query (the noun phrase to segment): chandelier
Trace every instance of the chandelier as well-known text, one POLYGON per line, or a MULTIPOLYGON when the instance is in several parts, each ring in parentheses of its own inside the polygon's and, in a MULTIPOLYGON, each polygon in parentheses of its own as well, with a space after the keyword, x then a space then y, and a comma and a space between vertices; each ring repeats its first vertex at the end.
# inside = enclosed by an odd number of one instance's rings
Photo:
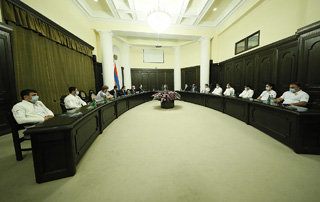
POLYGON ((169 27, 171 20, 171 16, 166 12, 160 9, 159 2, 158 0, 158 8, 150 13, 148 15, 148 22, 149 26, 159 34, 161 33, 169 27))

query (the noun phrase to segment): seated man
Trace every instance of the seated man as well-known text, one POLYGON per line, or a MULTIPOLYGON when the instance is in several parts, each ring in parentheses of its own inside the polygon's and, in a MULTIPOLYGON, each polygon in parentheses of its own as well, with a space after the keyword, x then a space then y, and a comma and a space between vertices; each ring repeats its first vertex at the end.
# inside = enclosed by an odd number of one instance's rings
POLYGON ((39 123, 54 117, 54 116, 53 112, 46 107, 42 102, 38 100, 39 96, 37 95, 37 91, 30 89, 26 89, 21 91, 20 96, 21 94, 22 101, 14 105, 12 109, 12 112, 15 119, 18 124, 34 124, 39 123))
POLYGON ((275 101, 278 102, 278 103, 283 101, 283 104, 286 104, 298 106, 306 106, 309 100, 309 95, 305 92, 301 90, 301 85, 298 83, 291 83, 289 89, 289 91, 286 91, 281 97, 276 99, 275 101))
POLYGON ((118 87, 119 86, 115 85, 113 90, 109 91, 109 92, 112 96, 117 97, 120 95, 118 91, 118 87))
POLYGON ((261 100, 263 101, 268 100, 269 96, 271 99, 275 99, 277 94, 272 88, 273 88, 273 85, 271 84, 266 84, 266 90, 262 92, 260 96, 256 99, 261 100))
POLYGON ((120 96, 123 96, 127 94, 126 89, 125 88, 127 87, 123 86, 120 91, 120 96))
POLYGON ((104 85, 103 87, 102 85, 101 91, 99 91, 96 97, 96 102, 100 102, 104 101, 105 97, 108 99, 111 99, 113 96, 109 94, 108 90, 109 88, 108 86, 104 85))
POLYGON ((192 84, 191 91, 192 92, 199 92, 199 91, 198 87, 194 84, 192 84))
POLYGON ((210 88, 208 84, 205 84, 205 89, 200 92, 204 93, 210 93, 210 88))
POLYGON ((131 91, 131 94, 135 94, 136 93, 135 86, 136 85, 132 85, 132 87, 130 91, 131 91))
POLYGON ((145 92, 144 91, 142 87, 142 85, 141 83, 137 91, 139 91, 139 93, 145 92))
POLYGON ((220 88, 220 83, 219 85, 217 82, 216 87, 212 93, 212 94, 221 96, 222 95, 222 91, 223 91, 221 87, 220 88))
POLYGON ((190 89, 188 85, 189 84, 185 84, 185 86, 183 90, 185 91, 189 91, 190 89))
POLYGON ((229 82, 226 87, 226 89, 223 94, 226 96, 235 96, 235 91, 233 87, 232 89, 232 86, 229 82))
POLYGON ((78 95, 79 95, 79 91, 78 91, 77 87, 69 87, 69 92, 71 93, 67 96, 66 96, 64 100, 65 108, 68 110, 81 107, 87 105, 87 103, 82 100, 78 95))
POLYGON ((254 94, 254 92, 251 88, 250 85, 246 85, 243 92, 238 96, 245 99, 247 99, 252 98, 254 94))

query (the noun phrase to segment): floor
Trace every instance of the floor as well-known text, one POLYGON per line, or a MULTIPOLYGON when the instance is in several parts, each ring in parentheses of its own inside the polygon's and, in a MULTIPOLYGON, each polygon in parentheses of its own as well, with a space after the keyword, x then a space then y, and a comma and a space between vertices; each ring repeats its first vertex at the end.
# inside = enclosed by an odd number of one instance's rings
POLYGON ((24 152, 24 160, 20 162, 15 161, 11 135, 0 136, 0 202, 32 201, 61 202, 77 201, 144 202, 177 202, 181 201, 235 202, 320 202, 320 155, 298 155, 291 149, 258 130, 229 116, 211 109, 188 103, 176 101, 174 109, 161 109, 159 101, 150 101, 126 112, 105 129, 92 145, 77 166, 77 172, 75 176, 41 184, 35 182, 31 152, 24 152))

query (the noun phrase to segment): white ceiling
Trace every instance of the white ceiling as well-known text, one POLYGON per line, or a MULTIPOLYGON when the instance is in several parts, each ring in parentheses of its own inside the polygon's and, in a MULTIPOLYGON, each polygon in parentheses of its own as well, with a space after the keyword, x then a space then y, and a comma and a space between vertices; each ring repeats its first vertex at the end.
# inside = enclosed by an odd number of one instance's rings
MULTIPOLYGON (((160 8, 171 14, 171 23, 170 27, 179 28, 204 29, 213 30, 220 26, 238 9, 248 1, 246 0, 158 0, 98 0, 97 2, 93 0, 71 0, 78 8, 82 12, 92 21, 120 23, 123 24, 131 24, 147 25, 147 17, 149 13, 157 8, 159 3, 160 8), (213 11, 214 7, 218 10, 213 11)), ((128 38, 129 37, 136 37, 157 38, 157 34, 144 34, 132 32, 120 31, 112 30, 114 34, 128 38)), ((195 40, 200 38, 196 36, 170 35, 160 34, 162 38, 170 39, 195 40)))

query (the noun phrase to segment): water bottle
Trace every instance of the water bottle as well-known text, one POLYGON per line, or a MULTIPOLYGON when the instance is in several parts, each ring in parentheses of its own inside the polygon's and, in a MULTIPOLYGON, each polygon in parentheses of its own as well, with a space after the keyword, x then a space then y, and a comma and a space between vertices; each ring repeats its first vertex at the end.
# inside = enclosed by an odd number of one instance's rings
POLYGON ((96 100, 94 98, 92 104, 93 108, 97 107, 96 106, 96 100))
POLYGON ((104 98, 104 103, 107 103, 107 94, 104 98))
POLYGON ((267 105, 268 103, 270 106, 271 100, 271 98, 269 94, 267 101, 267 105))

